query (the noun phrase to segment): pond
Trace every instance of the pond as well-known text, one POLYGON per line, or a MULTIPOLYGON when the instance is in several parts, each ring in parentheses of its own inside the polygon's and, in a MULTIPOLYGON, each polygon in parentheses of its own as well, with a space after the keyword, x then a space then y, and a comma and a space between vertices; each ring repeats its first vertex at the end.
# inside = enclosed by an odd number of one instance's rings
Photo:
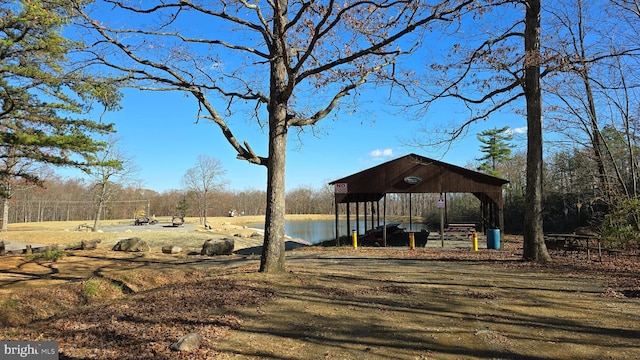
MULTIPOLYGON (((285 234, 291 237, 303 239, 313 244, 316 244, 326 240, 331 240, 335 239, 335 220, 292 220, 285 223, 285 234)), ((342 220, 339 223, 340 236, 347 236, 346 221, 342 220)), ((264 222, 260 223, 247 224, 248 228, 264 229, 264 222)), ((426 225, 413 223, 411 231, 419 231, 426 227, 426 225)), ((365 229, 364 221, 360 221, 360 233, 364 233, 365 229)), ((409 224, 402 223, 400 227, 409 230, 409 224)), ((355 229, 355 220, 353 220, 350 225, 355 229)), ((370 222, 368 222, 367 228, 370 228, 370 222)))

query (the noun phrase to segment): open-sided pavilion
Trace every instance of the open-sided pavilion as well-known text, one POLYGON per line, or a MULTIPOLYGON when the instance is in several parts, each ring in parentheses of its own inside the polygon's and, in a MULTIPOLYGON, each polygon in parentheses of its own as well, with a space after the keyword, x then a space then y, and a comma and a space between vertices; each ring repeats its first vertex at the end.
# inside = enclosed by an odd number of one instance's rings
MULTIPOLYGON (((336 242, 339 243, 339 223, 338 218, 339 204, 347 204, 347 235, 350 228, 350 203, 356 203, 356 227, 359 222, 359 205, 364 203, 365 225, 367 221, 367 205, 371 203, 371 219, 373 224, 374 212, 378 213, 378 223, 380 214, 379 208, 380 200, 383 199, 382 222, 386 225, 386 202, 387 194, 400 193, 435 193, 443 195, 449 193, 471 193, 481 201, 481 218, 478 222, 483 229, 500 229, 500 235, 504 230, 503 201, 503 185, 508 184, 507 180, 429 158, 414 154, 410 154, 328 183, 334 186, 335 200, 336 242)), ((439 200, 438 208, 442 205, 439 200)))

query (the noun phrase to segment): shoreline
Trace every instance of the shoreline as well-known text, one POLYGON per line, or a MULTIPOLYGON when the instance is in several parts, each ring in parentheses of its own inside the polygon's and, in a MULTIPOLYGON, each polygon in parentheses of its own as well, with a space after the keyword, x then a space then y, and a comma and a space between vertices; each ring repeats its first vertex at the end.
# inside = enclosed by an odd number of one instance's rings
MULTIPOLYGON (((66 221, 17 223, 8 225, 8 231, 0 234, 0 240, 8 243, 25 244, 57 245, 64 248, 72 246, 77 246, 84 240, 94 240, 99 239, 101 243, 100 247, 106 247, 113 246, 117 241, 130 237, 139 237, 149 242, 151 246, 159 246, 169 243, 175 243, 190 247, 200 246, 205 239, 214 238, 234 237, 238 248, 254 247, 262 244, 262 239, 252 236, 255 232, 263 235, 265 229, 249 228, 248 224, 264 223, 266 215, 252 215, 233 217, 207 217, 208 228, 204 226, 197 217, 185 218, 185 227, 173 227, 166 225, 171 223, 171 216, 154 216, 159 224, 151 225, 134 226, 134 219, 103 220, 100 224, 101 230, 95 232, 87 231, 93 223, 88 221, 66 221)), ((335 220, 335 214, 286 214, 285 221, 335 220)), ((311 240, 297 238, 285 233, 286 241, 292 241, 302 244, 313 244, 311 240)), ((345 220, 346 216, 340 216, 340 220, 345 220)))

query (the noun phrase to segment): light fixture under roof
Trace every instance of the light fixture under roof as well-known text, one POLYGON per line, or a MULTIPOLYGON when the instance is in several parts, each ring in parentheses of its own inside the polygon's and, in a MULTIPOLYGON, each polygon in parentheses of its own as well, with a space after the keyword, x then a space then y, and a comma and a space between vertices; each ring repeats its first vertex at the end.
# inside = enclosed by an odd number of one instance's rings
POLYGON ((422 181, 421 177, 412 175, 413 176, 408 176, 404 178, 404 182, 410 185, 414 185, 419 183, 422 181))

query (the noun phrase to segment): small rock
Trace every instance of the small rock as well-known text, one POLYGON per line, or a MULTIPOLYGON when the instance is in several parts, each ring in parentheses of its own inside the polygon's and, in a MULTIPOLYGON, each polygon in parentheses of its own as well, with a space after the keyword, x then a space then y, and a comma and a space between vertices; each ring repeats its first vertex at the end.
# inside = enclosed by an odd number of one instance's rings
POLYGON ((182 250, 182 248, 177 246, 172 245, 162 246, 162 252, 166 254, 177 254, 181 252, 182 250))
POLYGON ((81 243, 81 249, 84 250, 94 250, 97 248, 97 244, 101 243, 101 239, 93 239, 89 240, 82 240, 81 243))
POLYGON ((191 333, 186 335, 181 338, 176 342, 170 345, 169 349, 176 351, 190 351, 195 350, 201 347, 203 340, 202 335, 195 333, 191 333))

